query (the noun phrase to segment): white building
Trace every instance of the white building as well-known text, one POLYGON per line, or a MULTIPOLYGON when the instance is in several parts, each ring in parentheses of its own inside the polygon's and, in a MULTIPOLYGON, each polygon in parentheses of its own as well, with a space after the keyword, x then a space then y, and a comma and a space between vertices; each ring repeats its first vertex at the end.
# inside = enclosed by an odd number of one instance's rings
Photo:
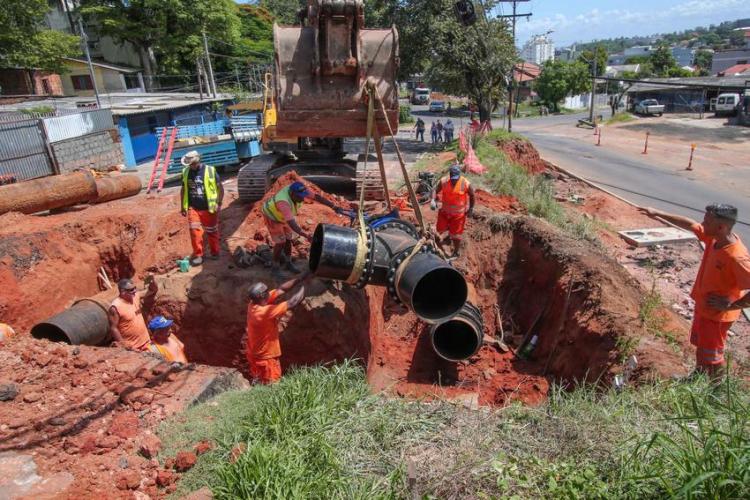
POLYGON ((554 44, 548 36, 544 35, 538 35, 533 37, 526 43, 521 51, 521 58, 525 61, 540 65, 549 60, 555 60, 555 53, 554 44))
POLYGON ((630 57, 639 56, 649 56, 654 50, 653 46, 636 46, 628 48, 624 50, 623 54, 626 58, 630 57))

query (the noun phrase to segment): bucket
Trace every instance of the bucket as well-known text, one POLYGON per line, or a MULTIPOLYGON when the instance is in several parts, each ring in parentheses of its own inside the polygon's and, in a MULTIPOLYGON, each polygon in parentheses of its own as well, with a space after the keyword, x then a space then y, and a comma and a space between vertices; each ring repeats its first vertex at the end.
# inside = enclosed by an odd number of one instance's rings
POLYGON ((184 258, 184 259, 177 260, 177 263, 179 267, 180 272, 186 273, 189 271, 190 267, 190 262, 188 258, 184 258))

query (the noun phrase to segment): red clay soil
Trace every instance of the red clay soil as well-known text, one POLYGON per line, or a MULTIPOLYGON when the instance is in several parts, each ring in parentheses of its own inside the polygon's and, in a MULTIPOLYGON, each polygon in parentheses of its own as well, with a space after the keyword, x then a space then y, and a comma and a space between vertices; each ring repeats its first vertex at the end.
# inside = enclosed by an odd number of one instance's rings
POLYGON ((182 411, 207 389, 207 383, 220 376, 226 386, 244 386, 244 380, 235 372, 202 365, 180 371, 149 355, 111 348, 76 347, 19 337, 2 346, 3 354, 0 358, 0 384, 14 384, 19 394, 12 400, 0 402, 0 451, 32 455, 43 479, 61 473, 71 473, 75 481, 62 491, 55 492, 54 498, 70 499, 93 498, 133 498, 133 491, 139 491, 155 498, 163 498, 170 490, 156 487, 156 477, 161 468, 154 457, 159 451, 158 441, 152 433, 164 418, 182 411), (143 453, 147 447, 152 453, 143 453))
POLYGON ((496 146, 505 153, 509 160, 526 168, 529 173, 536 174, 544 172, 547 168, 544 160, 542 160, 538 152, 531 143, 523 139, 511 139, 507 140, 497 141, 496 146))

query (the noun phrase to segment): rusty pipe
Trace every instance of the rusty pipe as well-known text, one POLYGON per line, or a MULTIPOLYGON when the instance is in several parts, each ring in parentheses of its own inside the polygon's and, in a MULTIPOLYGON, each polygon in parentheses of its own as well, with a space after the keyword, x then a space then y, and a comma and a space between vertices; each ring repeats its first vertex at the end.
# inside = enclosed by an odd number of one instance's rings
POLYGON ((46 177, 3 186, 0 186, 0 215, 13 211, 28 214, 54 209, 72 206, 81 203, 87 203, 97 198, 97 189, 94 177, 89 170, 62 175, 46 177))
POLYGON ((138 175, 130 174, 99 178, 95 180, 96 184, 97 196, 93 203, 102 203, 118 199, 134 196, 138 194, 142 188, 142 184, 138 175))
POLYGON ((118 293, 116 287, 91 297, 75 301, 70 307, 51 317, 33 326, 30 334, 35 338, 48 340, 54 342, 63 342, 74 345, 103 345, 109 338, 109 324, 108 311, 112 301, 116 298, 118 293))

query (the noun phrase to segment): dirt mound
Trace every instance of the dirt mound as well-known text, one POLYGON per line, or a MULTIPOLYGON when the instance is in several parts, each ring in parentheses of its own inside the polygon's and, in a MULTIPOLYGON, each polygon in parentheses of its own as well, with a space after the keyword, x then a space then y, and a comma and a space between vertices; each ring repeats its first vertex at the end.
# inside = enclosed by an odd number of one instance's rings
POLYGON ((144 457, 139 451, 155 439, 151 433, 164 418, 179 412, 196 401, 212 395, 211 387, 244 386, 244 381, 236 372, 205 366, 179 370, 149 355, 122 350, 62 345, 22 337, 3 345, 3 354, 0 359, 0 384, 13 384, 18 392, 14 399, 0 403, 0 452, 32 453, 41 476, 46 477, 63 472, 72 474, 76 480, 58 498, 121 498, 122 492, 117 488, 138 490, 153 497, 163 496, 156 486, 158 462, 144 457))
POLYGON ((505 153, 508 158, 513 162, 526 168, 529 173, 536 174, 543 173, 546 169, 546 163, 541 158, 535 147, 529 142, 523 139, 512 139, 508 140, 498 140, 495 145, 505 153))
POLYGON ((496 196, 486 191, 479 189, 475 189, 476 203, 479 205, 487 208, 494 212, 505 213, 520 213, 524 211, 522 207, 516 198, 511 196, 496 196))

